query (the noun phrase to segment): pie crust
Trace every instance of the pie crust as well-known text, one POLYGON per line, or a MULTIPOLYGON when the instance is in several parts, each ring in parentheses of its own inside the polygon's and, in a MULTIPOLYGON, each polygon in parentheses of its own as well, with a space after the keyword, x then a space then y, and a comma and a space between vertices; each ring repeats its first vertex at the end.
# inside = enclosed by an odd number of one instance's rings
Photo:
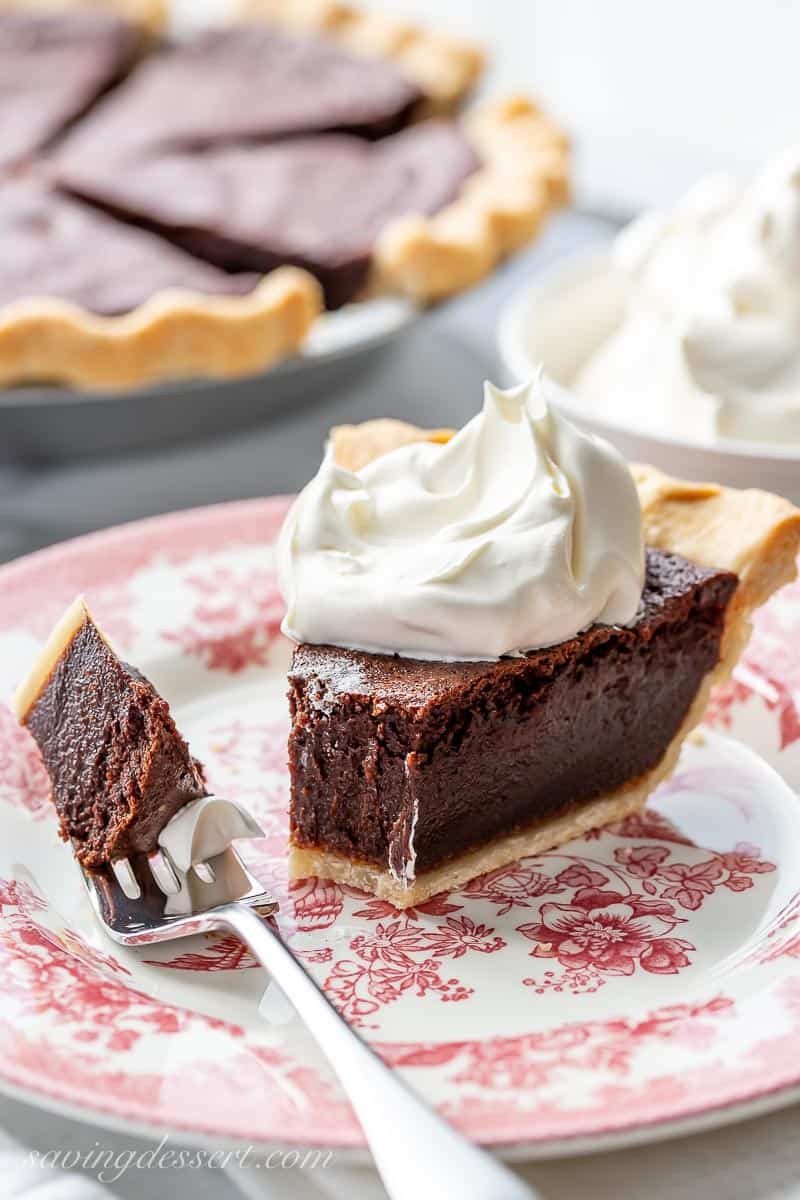
POLYGON ((107 638, 91 614, 83 596, 78 596, 68 608, 53 629, 26 677, 19 685, 11 701, 11 708, 22 723, 38 700, 58 662, 70 645, 76 634, 87 621, 91 621, 104 641, 111 648, 107 638))
MULTIPOLYGON (((651 793, 675 769, 682 744, 703 717, 712 688, 729 677, 750 637, 750 615, 781 587, 796 577, 800 546, 800 511, 785 499, 757 490, 738 490, 712 484, 692 483, 668 477, 649 465, 632 467, 642 507, 645 541, 652 546, 681 555, 701 565, 735 572, 741 581, 726 614, 719 664, 705 679, 681 727, 657 766, 641 778, 576 810, 542 822, 532 828, 503 837, 421 875, 407 886, 387 871, 328 852, 291 847, 289 865, 291 878, 318 876, 363 889, 404 909, 419 904, 440 892, 455 889, 472 878, 529 855, 538 854, 584 834, 591 829, 621 820, 642 807, 651 793)), ((382 421, 335 429, 332 434, 335 457, 344 466, 355 470, 380 453, 415 440, 429 440, 429 434, 400 422, 382 421)), ((445 440, 447 432, 435 432, 432 440, 445 440)))
POLYGON ((0 12, 12 10, 23 10, 31 14, 37 13, 48 14, 80 9, 106 11, 119 16, 140 27, 148 38, 161 35, 166 29, 168 21, 168 5, 166 0, 0 0, 0 12))
MULTIPOLYGON (((374 246, 372 278, 366 293, 401 293, 425 305, 467 289, 489 274, 500 260, 534 238, 548 213, 569 199, 569 143, 566 134, 528 97, 516 95, 504 100, 482 103, 463 115, 463 125, 483 165, 466 182, 456 200, 431 217, 409 216, 390 222, 374 246)), ((234 11, 236 19, 263 19, 283 27, 333 37, 354 52, 390 59, 408 73, 430 99, 418 116, 453 112, 475 84, 484 66, 483 52, 473 44, 337 0, 238 0, 234 11)))
POLYGON ((238 0, 234 8, 234 20, 259 19, 292 30, 323 35, 339 42, 354 53, 393 60, 421 89, 429 100, 421 108, 420 115, 452 113, 477 82, 485 65, 485 57, 481 48, 469 41, 434 32, 416 24, 400 21, 377 11, 368 11, 338 0, 238 0))
POLYGON ((159 292, 138 308, 121 316, 98 316, 74 304, 52 298, 34 298, 17 301, 0 308, 0 384, 14 384, 24 380, 64 382, 90 389, 142 386, 172 378, 202 375, 227 378, 256 372, 297 351, 323 306, 320 286, 310 274, 296 268, 282 267, 266 275, 251 294, 243 296, 217 296, 176 289, 159 292))
POLYGON ((517 96, 497 102, 484 102, 463 116, 463 125, 482 163, 478 170, 468 178, 456 199, 431 217, 410 215, 392 221, 379 237, 373 250, 373 275, 375 290, 403 293, 424 304, 436 301, 468 288, 490 273, 500 260, 534 238, 546 215, 569 198, 569 145, 565 134, 527 97, 517 96))

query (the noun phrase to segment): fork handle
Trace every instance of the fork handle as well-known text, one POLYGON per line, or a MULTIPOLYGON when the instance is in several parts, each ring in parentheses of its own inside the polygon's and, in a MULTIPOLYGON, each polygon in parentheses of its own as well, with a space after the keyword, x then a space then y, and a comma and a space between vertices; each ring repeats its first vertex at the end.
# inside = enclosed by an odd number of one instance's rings
POLYGON ((471 1144, 416 1096, 396 1071, 390 1069, 342 1017, 271 926, 248 907, 234 903, 217 908, 215 916, 243 940, 287 996, 334 1069, 359 1120, 390 1200, 416 1200, 426 1196, 459 1194, 460 1200, 536 1200, 536 1193, 488 1153, 471 1144))

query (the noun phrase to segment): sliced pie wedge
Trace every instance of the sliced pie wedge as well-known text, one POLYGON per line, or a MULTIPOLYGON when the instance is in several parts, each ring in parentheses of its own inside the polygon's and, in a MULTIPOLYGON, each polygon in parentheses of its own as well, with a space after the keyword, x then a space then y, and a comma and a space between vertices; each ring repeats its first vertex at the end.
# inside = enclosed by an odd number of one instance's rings
POLYGON ((140 32, 133 24, 110 13, 98 12, 62 14, 23 10, 6 12, 0 4, 0 128, 3 132, 0 148, 0 167, 6 168, 24 163, 84 112, 125 70, 131 62, 140 40, 140 32))
POLYGON ((323 286, 327 308, 338 308, 362 292, 368 280, 374 244, 391 221, 410 212, 432 215, 452 203, 481 164, 470 142, 455 122, 430 120, 375 142, 347 134, 294 138, 264 144, 229 146, 202 150, 172 148, 119 162, 65 157, 58 178, 70 191, 128 221, 145 226, 193 255, 224 270, 266 272, 286 263, 310 271, 323 286))
POLYGON ((46 189, 37 179, 10 179, 0 184, 0 386, 25 380, 68 382, 88 388, 127 387, 201 374, 227 378, 261 369, 277 359, 298 350, 322 306, 320 286, 308 273, 291 267, 281 267, 265 276, 233 276, 195 258, 148 232, 124 224, 80 202, 46 189))
POLYGON ((258 142, 337 131, 373 138, 384 137, 404 127, 422 96, 418 86, 391 63, 354 56, 330 39, 296 36, 260 22, 212 27, 143 61, 118 89, 104 99, 64 142, 65 151, 78 159, 102 151, 116 160, 141 154, 156 147, 195 148, 258 142))
MULTIPOLYGON (((751 613, 795 575, 800 539, 800 510, 771 494, 677 481, 643 465, 635 468, 648 550, 645 588, 636 622, 629 629, 597 625, 560 645, 492 663, 425 662, 323 646, 298 645, 290 671, 291 873, 294 878, 318 875, 365 889, 404 909, 523 856, 544 851, 637 810, 675 766, 682 743, 703 717, 712 686, 729 675, 749 638, 751 613)), ((381 421, 333 431, 336 458, 353 470, 398 445, 424 438, 446 439, 445 430, 431 435, 398 422, 381 421)))
POLYGON ((234 0, 233 13, 236 20, 257 20, 298 33, 318 35, 335 42, 358 55, 392 62, 419 87, 424 97, 423 108, 425 115, 449 113, 465 98, 477 82, 484 68, 485 56, 480 46, 467 40, 440 33, 412 22, 402 21, 376 9, 366 9, 338 0, 234 0))
POLYGON ((521 97, 478 105, 460 121, 428 120, 372 143, 342 132, 236 144, 160 144, 156 135, 162 122, 138 120, 123 88, 69 139, 54 158, 53 169, 60 187, 122 219, 146 227, 202 259, 230 271, 267 271, 284 262, 306 269, 323 285, 328 308, 377 292, 402 293, 421 303, 431 303, 475 284, 503 258, 533 238, 547 215, 566 200, 568 151, 565 135, 530 101, 521 97), (135 154, 126 149, 126 129, 144 144, 135 154))
POLYGON ((202 767, 193 757, 171 718, 168 704, 136 669, 121 661, 90 614, 83 599, 77 599, 61 619, 14 699, 14 711, 36 740, 52 785, 52 798, 59 816, 61 837, 71 841, 80 864, 93 870, 116 860, 156 851, 161 830, 185 803, 207 795, 202 767))

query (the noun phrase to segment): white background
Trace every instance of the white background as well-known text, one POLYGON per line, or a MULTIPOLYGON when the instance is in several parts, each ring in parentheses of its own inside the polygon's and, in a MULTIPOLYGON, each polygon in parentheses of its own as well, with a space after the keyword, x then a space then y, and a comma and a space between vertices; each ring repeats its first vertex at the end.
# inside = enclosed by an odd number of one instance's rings
POLYGON ((366 0, 374 8, 421 17, 444 28, 475 35, 487 44, 494 64, 491 83, 524 87, 542 98, 561 117, 575 137, 581 202, 626 213, 644 204, 671 199, 707 168, 751 170, 771 151, 800 138, 800 5, 794 0, 600 0, 414 0, 366 0))

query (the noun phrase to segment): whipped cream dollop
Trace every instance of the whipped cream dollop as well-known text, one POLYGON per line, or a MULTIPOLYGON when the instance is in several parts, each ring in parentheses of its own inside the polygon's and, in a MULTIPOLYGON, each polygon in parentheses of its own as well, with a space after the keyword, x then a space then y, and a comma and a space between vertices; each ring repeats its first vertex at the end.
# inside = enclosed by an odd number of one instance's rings
POLYGON ((389 451, 355 473, 336 464, 330 444, 318 473, 299 496, 287 518, 279 542, 279 579, 288 610, 282 629, 293 640, 432 659, 485 660, 558 643, 596 622, 625 625, 635 618, 643 586, 644 557, 639 499, 627 464, 608 443, 583 434, 546 403, 546 382, 540 378, 531 385, 504 392, 487 383, 482 411, 444 445, 423 441, 389 451))
POLYGON ((622 325, 591 359, 576 380, 576 391, 603 415, 630 425, 704 441, 720 438, 800 442, 800 144, 773 159, 758 177, 745 184, 723 177, 708 178, 694 187, 673 211, 645 214, 619 235, 613 256, 627 286, 627 311, 622 325))

